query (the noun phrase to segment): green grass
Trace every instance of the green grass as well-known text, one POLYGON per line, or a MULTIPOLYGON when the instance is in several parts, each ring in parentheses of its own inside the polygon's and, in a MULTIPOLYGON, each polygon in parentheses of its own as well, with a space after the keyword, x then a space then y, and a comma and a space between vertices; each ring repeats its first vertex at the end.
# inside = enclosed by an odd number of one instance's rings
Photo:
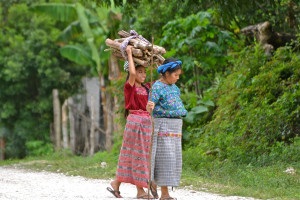
MULTIPOLYGON (((181 187, 187 186, 192 189, 217 193, 228 195, 234 195, 258 198, 261 199, 300 199, 300 174, 299 176, 300 167, 299 163, 288 165, 280 163, 269 166, 238 165, 228 161, 221 163, 209 163, 206 167, 202 167, 201 170, 192 170, 184 165, 181 181, 181 187), (292 175, 284 172, 290 166, 296 170, 296 174, 292 175)), ((115 154, 109 154, 105 152, 96 154, 92 157, 87 157, 73 156, 67 152, 60 152, 50 156, 38 157, 32 157, 21 160, 15 160, 1 161, 0 166, 6 165, 13 165, 22 168, 31 169, 40 171, 43 170, 62 173, 69 175, 78 175, 90 178, 105 179, 114 178, 116 170, 118 156, 115 154), (101 167, 101 162, 107 162, 107 167, 101 167)))
POLYGON ((197 173, 197 172, 190 170, 184 170, 182 179, 183 185, 191 184, 194 189, 201 188, 205 188, 209 191, 230 195, 247 196, 262 199, 300 199, 300 177, 299 172, 300 168, 299 164, 290 165, 286 166, 285 164, 280 163, 270 166, 263 166, 263 167, 247 165, 238 165, 231 163, 224 164, 218 164, 214 167, 209 168, 205 170, 206 175, 199 176, 199 174, 204 174, 203 170, 197 173), (296 171, 296 174, 292 175, 284 172, 291 165, 296 171))
POLYGON ((47 171, 63 173, 67 175, 71 175, 75 176, 80 175, 89 178, 102 179, 106 179, 111 178, 115 175, 117 162, 117 158, 113 159, 115 157, 110 156, 106 153, 99 153, 92 157, 73 156, 68 152, 60 152, 49 156, 35 157, 28 157, 24 159, 20 160, 14 160, 0 161, 0 166, 9 165, 13 165, 21 168, 37 170, 38 171, 46 170, 47 171), (106 162, 107 166, 102 168, 101 162, 106 162))

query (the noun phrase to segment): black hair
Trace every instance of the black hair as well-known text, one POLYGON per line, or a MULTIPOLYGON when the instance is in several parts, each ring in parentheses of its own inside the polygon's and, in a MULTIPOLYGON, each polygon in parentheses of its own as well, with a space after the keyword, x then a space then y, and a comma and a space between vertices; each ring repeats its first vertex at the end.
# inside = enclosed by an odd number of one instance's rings
MULTIPOLYGON (((165 76, 165 73, 168 72, 171 74, 172 73, 173 73, 179 69, 183 69, 182 68, 181 64, 178 64, 177 66, 173 68, 169 68, 164 72, 160 73, 164 76, 165 76)), ((165 59, 163 63, 164 64, 171 63, 169 62, 174 62, 178 61, 176 58, 170 57, 166 59, 165 59)))
MULTIPOLYGON (((125 109, 124 116, 126 119, 129 114, 129 110, 125 109)), ((146 89, 147 93, 148 95, 149 93, 149 88, 147 87, 142 83, 140 84, 146 89)), ((128 81, 130 73, 129 72, 128 70, 126 81, 125 83, 128 81)), ((143 66, 141 65, 136 65, 135 68, 138 69, 136 68, 143 66)))

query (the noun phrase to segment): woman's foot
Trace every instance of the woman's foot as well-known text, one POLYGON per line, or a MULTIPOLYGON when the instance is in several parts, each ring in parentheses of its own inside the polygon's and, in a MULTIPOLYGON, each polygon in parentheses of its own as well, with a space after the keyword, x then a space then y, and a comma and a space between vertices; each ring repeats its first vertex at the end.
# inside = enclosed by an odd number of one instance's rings
MULTIPOLYGON (((146 195, 137 196, 137 199, 148 199, 148 194, 144 194, 146 195)), ((150 194, 149 199, 154 199, 153 196, 152 197, 150 194)))
MULTIPOLYGON (((148 199, 148 193, 146 193, 142 187, 137 187, 137 199, 148 199)), ((149 199, 154 199, 153 196, 149 195, 149 199)))
POLYGON ((167 186, 161 186, 161 196, 160 200, 176 200, 176 198, 174 198, 169 195, 168 188, 167 186))
POLYGON ((119 180, 115 180, 110 183, 111 187, 110 189, 108 186, 107 190, 113 194, 116 198, 122 198, 122 195, 121 197, 119 189, 121 182, 117 181, 119 180))
POLYGON ((151 180, 150 185, 150 189, 151 193, 155 199, 158 199, 159 195, 158 197, 157 188, 157 187, 151 180))
POLYGON ((116 191, 119 191, 119 188, 121 184, 122 183, 117 180, 113 180, 110 184, 112 188, 116 191))
POLYGON ((170 197, 162 197, 158 200, 176 200, 178 199, 168 196, 170 197))

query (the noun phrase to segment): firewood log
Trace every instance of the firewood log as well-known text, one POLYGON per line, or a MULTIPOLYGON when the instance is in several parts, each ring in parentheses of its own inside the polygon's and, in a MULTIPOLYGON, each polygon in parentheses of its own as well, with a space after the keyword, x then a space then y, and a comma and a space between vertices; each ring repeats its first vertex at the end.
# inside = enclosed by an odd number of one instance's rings
MULTIPOLYGON (((162 47, 155 45, 153 45, 137 37, 135 38, 130 39, 129 44, 133 46, 134 48, 132 49, 133 59, 136 64, 146 66, 144 67, 150 66, 152 53, 153 53, 153 60, 154 64, 162 64, 164 60, 164 57, 160 54, 165 54, 166 50, 162 47)), ((112 40, 108 38, 107 38, 105 42, 109 49, 105 49, 104 51, 112 51, 112 54, 122 60, 125 60, 122 55, 120 48, 121 43, 127 38, 131 36, 131 34, 123 30, 118 32, 119 36, 123 38, 112 40)))
POLYGON ((115 39, 114 41, 121 43, 127 38, 121 38, 119 39, 115 39))
POLYGON ((120 43, 118 42, 116 42, 108 38, 108 40, 107 38, 105 42, 107 46, 112 47, 119 49, 120 47, 120 43))
POLYGON ((112 54, 122 60, 126 60, 125 59, 121 54, 120 51, 113 51, 112 54))
POLYGON ((142 41, 140 41, 136 39, 131 39, 129 44, 133 45, 135 48, 140 48, 138 49, 146 50, 148 47, 147 43, 142 41))
MULTIPOLYGON (((119 50, 120 46, 120 43, 117 42, 110 39, 106 39, 106 45, 111 47, 112 51, 114 48, 114 50, 118 50, 121 51, 119 50)), ((141 49, 139 49, 133 48, 133 51, 132 52, 134 56, 138 57, 142 57, 143 55, 143 53, 141 49)))
POLYGON ((133 56, 138 57, 143 57, 144 54, 143 53, 141 49, 137 49, 133 48, 132 50, 133 56))
POLYGON ((122 30, 118 32, 118 35, 123 38, 130 37, 131 36, 130 33, 127 32, 123 30, 122 30))
POLYGON ((145 67, 148 67, 150 65, 149 62, 149 61, 142 60, 137 58, 133 57, 134 62, 145 67))

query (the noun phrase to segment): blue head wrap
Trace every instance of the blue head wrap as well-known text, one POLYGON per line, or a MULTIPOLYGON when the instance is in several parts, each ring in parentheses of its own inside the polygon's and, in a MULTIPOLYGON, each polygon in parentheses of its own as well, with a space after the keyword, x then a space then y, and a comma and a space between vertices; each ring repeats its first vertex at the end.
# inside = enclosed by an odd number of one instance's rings
POLYGON ((160 65, 157 70, 158 73, 165 73, 167 69, 171 68, 169 69, 171 69, 177 66, 182 64, 182 62, 180 61, 177 61, 173 62, 167 63, 163 65, 160 65))

